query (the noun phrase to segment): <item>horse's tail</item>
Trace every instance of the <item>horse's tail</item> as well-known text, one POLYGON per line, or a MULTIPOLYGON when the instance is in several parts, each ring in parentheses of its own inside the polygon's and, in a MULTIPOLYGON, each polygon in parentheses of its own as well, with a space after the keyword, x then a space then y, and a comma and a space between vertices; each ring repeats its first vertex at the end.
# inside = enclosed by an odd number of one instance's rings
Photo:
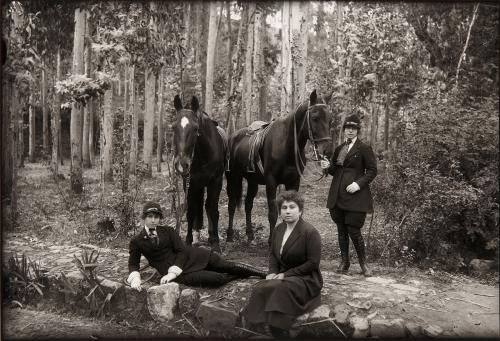
POLYGON ((243 184, 242 186, 243 181, 243 177, 241 176, 235 176, 234 172, 228 171, 226 173, 227 184, 227 188, 226 188, 229 201, 234 200, 235 200, 236 206, 238 209, 241 205, 242 193, 243 184))

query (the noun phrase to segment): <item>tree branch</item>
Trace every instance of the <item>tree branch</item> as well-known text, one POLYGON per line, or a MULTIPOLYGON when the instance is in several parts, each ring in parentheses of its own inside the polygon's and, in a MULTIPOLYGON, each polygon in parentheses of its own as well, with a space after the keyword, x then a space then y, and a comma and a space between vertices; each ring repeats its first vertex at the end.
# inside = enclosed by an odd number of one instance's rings
POLYGON ((455 88, 458 88, 458 80, 460 68, 462 61, 464 58, 469 41, 472 27, 477 16, 477 12, 479 7, 479 3, 477 3, 474 8, 472 19, 470 23, 466 40, 462 53, 460 56, 457 67, 456 74, 455 84, 455 88))

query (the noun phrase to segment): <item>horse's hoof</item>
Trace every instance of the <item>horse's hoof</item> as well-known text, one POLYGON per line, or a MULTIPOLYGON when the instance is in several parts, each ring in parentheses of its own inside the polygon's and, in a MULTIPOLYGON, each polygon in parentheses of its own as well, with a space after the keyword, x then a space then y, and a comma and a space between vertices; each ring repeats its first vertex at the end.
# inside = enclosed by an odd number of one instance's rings
POLYGON ((191 243, 195 244, 199 244, 200 242, 200 232, 198 231, 194 231, 193 234, 193 242, 191 243))
POLYGON ((223 254, 222 253, 221 249, 218 243, 215 243, 211 245, 211 247, 212 251, 213 251, 219 254, 223 254))

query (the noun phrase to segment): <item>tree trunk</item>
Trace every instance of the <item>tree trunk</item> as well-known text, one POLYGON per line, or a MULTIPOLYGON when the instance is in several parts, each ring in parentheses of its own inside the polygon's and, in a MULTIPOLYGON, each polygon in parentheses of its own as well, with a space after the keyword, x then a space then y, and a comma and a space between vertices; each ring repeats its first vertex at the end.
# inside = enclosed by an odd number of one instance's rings
POLYGON ((251 113, 251 122, 260 119, 260 113, 263 108, 261 108, 261 91, 264 81, 262 73, 263 71, 263 64, 262 33, 265 22, 265 14, 261 11, 257 9, 255 16, 254 24, 253 41, 252 72, 251 105, 250 109, 251 113))
POLYGON ((371 101, 371 106, 370 104, 371 110, 371 118, 370 139, 371 145, 374 150, 375 150, 376 146, 378 127, 378 108, 379 106, 377 102, 377 90, 373 88, 372 92, 371 101))
POLYGON ((130 102, 131 106, 130 110, 132 118, 130 138, 130 172, 136 175, 136 170, 138 150, 138 119, 136 98, 135 81, 135 67, 136 66, 132 65, 129 70, 130 74, 130 102))
MULTIPOLYGON (((58 174, 59 158, 62 156, 59 154, 60 136, 60 118, 61 96, 59 93, 55 93, 55 98, 54 111, 52 117, 52 159, 51 161, 52 171, 55 176, 59 175, 58 174)), ((56 55, 56 82, 61 80, 61 51, 58 45, 56 55)))
POLYGON ((213 96, 214 96, 213 89, 214 72, 215 64, 215 58, 217 35, 218 24, 217 20, 217 16, 218 2, 212 1, 209 6, 210 6, 209 23, 208 41, 207 48, 206 84, 205 101, 205 110, 212 118, 213 116, 212 108, 213 96))
POLYGON ((248 7, 249 3, 243 3, 243 5, 235 50, 232 56, 232 78, 230 83, 231 87, 228 98, 228 110, 226 118, 227 133, 229 135, 236 130, 236 122, 238 118, 237 115, 242 111, 235 108, 235 103, 240 103, 241 107, 241 100, 238 100, 239 97, 237 91, 242 76, 243 68, 241 68, 244 49, 244 38, 246 34, 248 23, 248 7))
POLYGON ((164 76, 165 72, 164 67, 160 71, 159 81, 158 88, 158 106, 157 140, 157 172, 161 172, 162 153, 164 141, 163 142, 164 132, 163 125, 164 127, 163 112, 163 102, 164 80, 164 76))
POLYGON ((243 84, 242 99, 244 118, 244 125, 247 126, 252 122, 252 95, 253 73, 253 63, 254 39, 254 30, 256 18, 257 11, 256 10, 256 3, 252 1, 249 5, 248 14, 248 23, 247 36, 244 73, 244 79, 243 84))
POLYGON ((309 24, 309 3, 294 1, 291 6, 292 10, 291 39, 292 49, 291 47, 292 59, 293 98, 292 111, 303 101, 307 98, 305 77, 307 62, 307 48, 309 24))
POLYGON ((103 124, 102 131, 104 139, 103 140, 103 145, 101 151, 103 154, 103 164, 104 180, 111 182, 113 181, 113 137, 114 117, 114 113, 112 109, 113 105, 113 89, 107 89, 104 94, 103 115, 103 124))
POLYGON ((292 89, 293 85, 292 80, 292 66, 291 43, 291 1, 284 1, 282 9, 282 31, 281 66, 281 76, 282 80, 281 82, 282 86, 281 91, 281 109, 280 116, 288 115, 293 109, 292 107, 293 103, 292 101, 293 97, 292 89))
POLYGON ((34 101, 32 93, 31 95, 30 93, 29 102, 29 153, 28 151, 29 162, 34 163, 35 161, 35 112, 33 103, 34 101))
POLYGON ((14 82, 11 76, 6 77, 4 72, 2 79, 2 115, 0 115, 1 139, 1 188, 1 213, 2 218, 1 222, 5 231, 12 230, 14 225, 15 207, 15 175, 14 168, 13 151, 15 147, 15 142, 13 132, 13 113, 11 105, 14 100, 13 93, 14 82))
POLYGON ((199 21, 197 19, 197 35, 196 60, 196 68, 198 77, 201 90, 200 107, 205 109, 205 100, 203 95, 206 94, 206 78, 207 58, 206 60, 207 53, 208 31, 208 23, 206 14, 209 9, 209 3, 205 2, 199 2, 201 3, 196 3, 200 12, 197 14, 200 16, 199 21))
MULTIPOLYGON (((343 53, 344 46, 343 25, 343 17, 344 7, 343 2, 337 0, 336 5, 336 16, 335 43, 335 50, 340 52, 336 52, 336 57, 338 65, 339 65, 338 76, 340 80, 343 80, 345 75, 344 62, 344 51, 343 53)), ((339 90, 339 96, 341 100, 341 108, 338 120, 340 124, 337 144, 341 144, 343 140, 343 131, 342 127, 345 119, 345 103, 344 98, 345 94, 345 90, 342 86, 339 90)))
POLYGON ((384 117, 384 152, 387 152, 389 149, 389 142, 390 134, 389 130, 390 128, 390 98, 389 94, 386 94, 385 110, 384 117))
MULTIPOLYGON (((122 140, 123 152, 121 156, 122 160, 122 195, 126 197, 122 199, 127 201, 123 203, 124 214, 128 215, 129 210, 127 209, 129 200, 126 199, 128 195, 130 167, 129 160, 130 162, 130 136, 132 116, 131 114, 129 102, 129 95, 130 91, 129 84, 129 68, 128 63, 124 65, 124 116, 123 121, 122 140)), ((124 221, 128 223, 129 220, 127 216, 124 221)), ((123 229, 126 226, 122 226, 123 229)))
POLYGON ((143 161, 146 167, 146 176, 151 178, 152 174, 152 161, 153 139, 153 134, 155 122, 155 89, 156 77, 151 68, 147 68, 145 74, 145 111, 144 115, 143 144, 143 161))
MULTIPOLYGON (((82 148, 83 168, 89 168, 92 166, 90 158, 90 121, 92 118, 92 104, 91 106, 92 98, 86 104, 83 111, 83 129, 82 144, 82 148)), ((86 38, 84 49, 84 71, 86 76, 90 78, 92 73, 91 70, 91 45, 90 41, 86 38)), ((86 32, 89 36, 90 28, 90 23, 88 19, 86 21, 86 32)))
POLYGON ((225 104, 226 108, 225 123, 223 127, 227 132, 229 131, 228 122, 231 111, 230 102, 230 98, 232 86, 232 74, 233 76, 232 59, 233 52, 232 45, 232 29, 231 20, 230 1, 225 1, 226 17, 226 28, 227 50, 226 73, 227 77, 226 88, 226 102, 225 104))
POLYGON ((47 87, 47 66, 45 62, 45 57, 42 61, 42 66, 41 89, 41 97, 42 115, 43 123, 42 121, 43 137, 43 151, 45 157, 49 155, 48 145, 49 137, 48 126, 49 128, 48 122, 49 118, 48 117, 48 111, 47 94, 48 96, 47 87))
MULTIPOLYGON (((74 193, 82 193, 83 189, 82 151, 82 117, 83 113, 82 106, 76 103, 73 103, 71 113, 71 126, 70 130, 71 150, 71 167, 70 174, 71 188, 74 193)), ((77 8, 75 11, 75 26, 73 52, 73 56, 72 75, 80 75, 84 73, 84 68, 83 57, 86 14, 84 10, 77 8)))

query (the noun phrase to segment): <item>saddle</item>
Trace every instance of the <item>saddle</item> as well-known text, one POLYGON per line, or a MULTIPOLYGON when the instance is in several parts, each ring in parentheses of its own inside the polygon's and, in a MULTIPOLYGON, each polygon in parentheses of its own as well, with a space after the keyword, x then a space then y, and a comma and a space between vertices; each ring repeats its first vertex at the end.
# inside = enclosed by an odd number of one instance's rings
POLYGON ((255 173, 255 166, 256 164, 262 175, 264 172, 262 161, 260 157, 259 151, 262 146, 264 140, 272 124, 267 122, 261 121, 254 121, 247 129, 246 134, 250 136, 249 141, 249 154, 247 166, 247 172, 251 173, 255 173))

